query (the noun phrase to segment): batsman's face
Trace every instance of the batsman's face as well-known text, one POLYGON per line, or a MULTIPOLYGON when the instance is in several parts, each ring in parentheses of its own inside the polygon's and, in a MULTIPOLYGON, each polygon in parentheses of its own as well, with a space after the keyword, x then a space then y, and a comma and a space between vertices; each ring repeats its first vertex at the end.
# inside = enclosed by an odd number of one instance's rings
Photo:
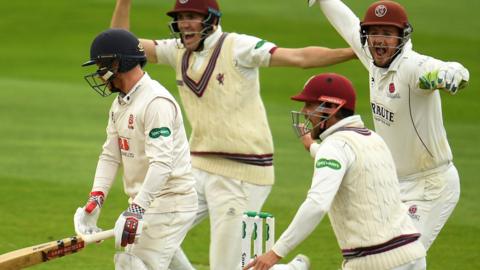
POLYGON ((375 65, 380 67, 384 67, 388 66, 398 52, 401 41, 400 34, 400 29, 394 26, 379 25, 381 26, 370 26, 367 31, 367 40, 370 52, 373 58, 375 65))
POLYGON ((312 130, 311 131, 311 136, 314 140, 318 139, 320 134, 325 130, 325 118, 324 120, 325 115, 321 112, 319 103, 314 103, 306 102, 304 107, 302 108, 302 112, 309 117, 305 120, 308 121, 311 123, 312 130))
POLYGON ((202 34, 203 26, 202 22, 204 19, 204 15, 202 14, 191 12, 182 12, 177 15, 178 27, 181 33, 181 37, 184 45, 186 49, 191 50, 196 50, 199 46, 202 39, 202 34))

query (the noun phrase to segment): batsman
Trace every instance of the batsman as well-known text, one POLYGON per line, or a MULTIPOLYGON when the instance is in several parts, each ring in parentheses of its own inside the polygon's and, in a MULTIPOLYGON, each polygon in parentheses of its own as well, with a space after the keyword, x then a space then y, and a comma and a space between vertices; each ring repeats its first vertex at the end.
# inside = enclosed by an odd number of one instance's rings
POLYGON ((143 47, 135 36, 126 30, 118 29, 109 29, 99 34, 94 40, 90 49, 90 60, 82 66, 96 65, 98 70, 84 77, 90 86, 102 96, 107 96, 113 93, 117 94, 110 108, 107 130, 107 137, 98 161, 92 189, 88 201, 84 207, 78 208, 74 216, 75 231, 79 234, 88 234, 98 232, 97 222, 104 202, 113 183, 119 167, 123 165, 123 181, 125 192, 129 197, 129 206, 117 219, 114 230, 116 248, 125 247, 125 251, 117 252, 114 259, 116 269, 142 270, 147 269, 167 269, 174 252, 178 249, 195 217, 197 206, 197 196, 191 171, 189 148, 180 108, 172 95, 161 85, 150 78, 142 68, 147 63, 143 47), (148 230, 143 231, 144 222, 148 223, 148 230))

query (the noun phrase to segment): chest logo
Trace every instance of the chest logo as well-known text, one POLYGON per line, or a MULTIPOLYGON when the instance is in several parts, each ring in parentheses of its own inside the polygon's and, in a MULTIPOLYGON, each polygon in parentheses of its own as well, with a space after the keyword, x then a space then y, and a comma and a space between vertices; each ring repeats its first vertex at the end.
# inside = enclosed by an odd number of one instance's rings
POLYGON ((149 137, 155 139, 155 138, 159 138, 160 136, 165 137, 167 137, 171 135, 171 132, 169 128, 167 127, 163 127, 159 128, 153 128, 149 133, 149 137))
POLYGON ((400 93, 396 91, 395 83, 391 82, 388 87, 388 93, 386 93, 387 97, 394 99, 396 98, 400 98, 400 93))
POLYGON ((320 158, 316 163, 315 167, 318 168, 328 167, 332 169, 337 170, 341 169, 341 164, 337 161, 333 159, 328 159, 320 158))
POLYGON ((128 121, 128 129, 132 129, 133 131, 134 127, 134 118, 133 114, 130 114, 128 121))
POLYGON ((119 147, 121 150, 128 151, 130 148, 129 144, 129 140, 128 138, 120 137, 119 136, 118 141, 119 147))
POLYGON ((395 87, 394 83, 390 83, 389 86, 389 91, 390 93, 394 93, 395 91, 395 87))

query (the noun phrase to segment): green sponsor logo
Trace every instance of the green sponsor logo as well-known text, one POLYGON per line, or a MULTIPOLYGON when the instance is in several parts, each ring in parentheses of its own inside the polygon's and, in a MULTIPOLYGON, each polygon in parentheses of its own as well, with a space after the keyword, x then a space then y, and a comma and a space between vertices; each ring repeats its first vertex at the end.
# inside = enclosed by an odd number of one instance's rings
POLYGON ((332 169, 337 170, 341 169, 341 164, 337 161, 333 159, 330 160, 322 158, 316 162, 316 168, 328 167, 332 169))
POLYGON ((171 135, 171 132, 169 128, 165 127, 160 127, 162 128, 156 128, 152 129, 149 133, 149 137, 152 138, 157 138, 161 136, 166 137, 167 137, 171 135))
POLYGON ((265 40, 262 40, 260 41, 256 44, 254 49, 257 49, 263 46, 266 42, 265 40))

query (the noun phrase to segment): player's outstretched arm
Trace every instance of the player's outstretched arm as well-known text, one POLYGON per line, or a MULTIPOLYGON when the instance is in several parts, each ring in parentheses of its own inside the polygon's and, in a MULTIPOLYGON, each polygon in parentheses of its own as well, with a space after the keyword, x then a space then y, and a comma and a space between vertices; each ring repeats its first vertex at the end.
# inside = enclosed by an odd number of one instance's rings
POLYGON ((324 47, 315 47, 298 48, 294 49, 290 48, 279 48, 274 51, 271 57, 270 66, 289 66, 305 68, 323 67, 332 65, 347 61, 348 60, 356 58, 355 54, 351 48, 344 48, 332 49, 324 47))
MULTIPOLYGON (((121 28, 126 30, 130 30, 130 18, 131 0, 117 0, 115 8, 112 17, 110 25, 111 28, 121 28)), ((155 49, 155 45, 153 41, 149 39, 144 39, 140 38, 139 40, 144 48, 147 58, 148 62, 156 63, 157 61, 156 53, 155 49)))

